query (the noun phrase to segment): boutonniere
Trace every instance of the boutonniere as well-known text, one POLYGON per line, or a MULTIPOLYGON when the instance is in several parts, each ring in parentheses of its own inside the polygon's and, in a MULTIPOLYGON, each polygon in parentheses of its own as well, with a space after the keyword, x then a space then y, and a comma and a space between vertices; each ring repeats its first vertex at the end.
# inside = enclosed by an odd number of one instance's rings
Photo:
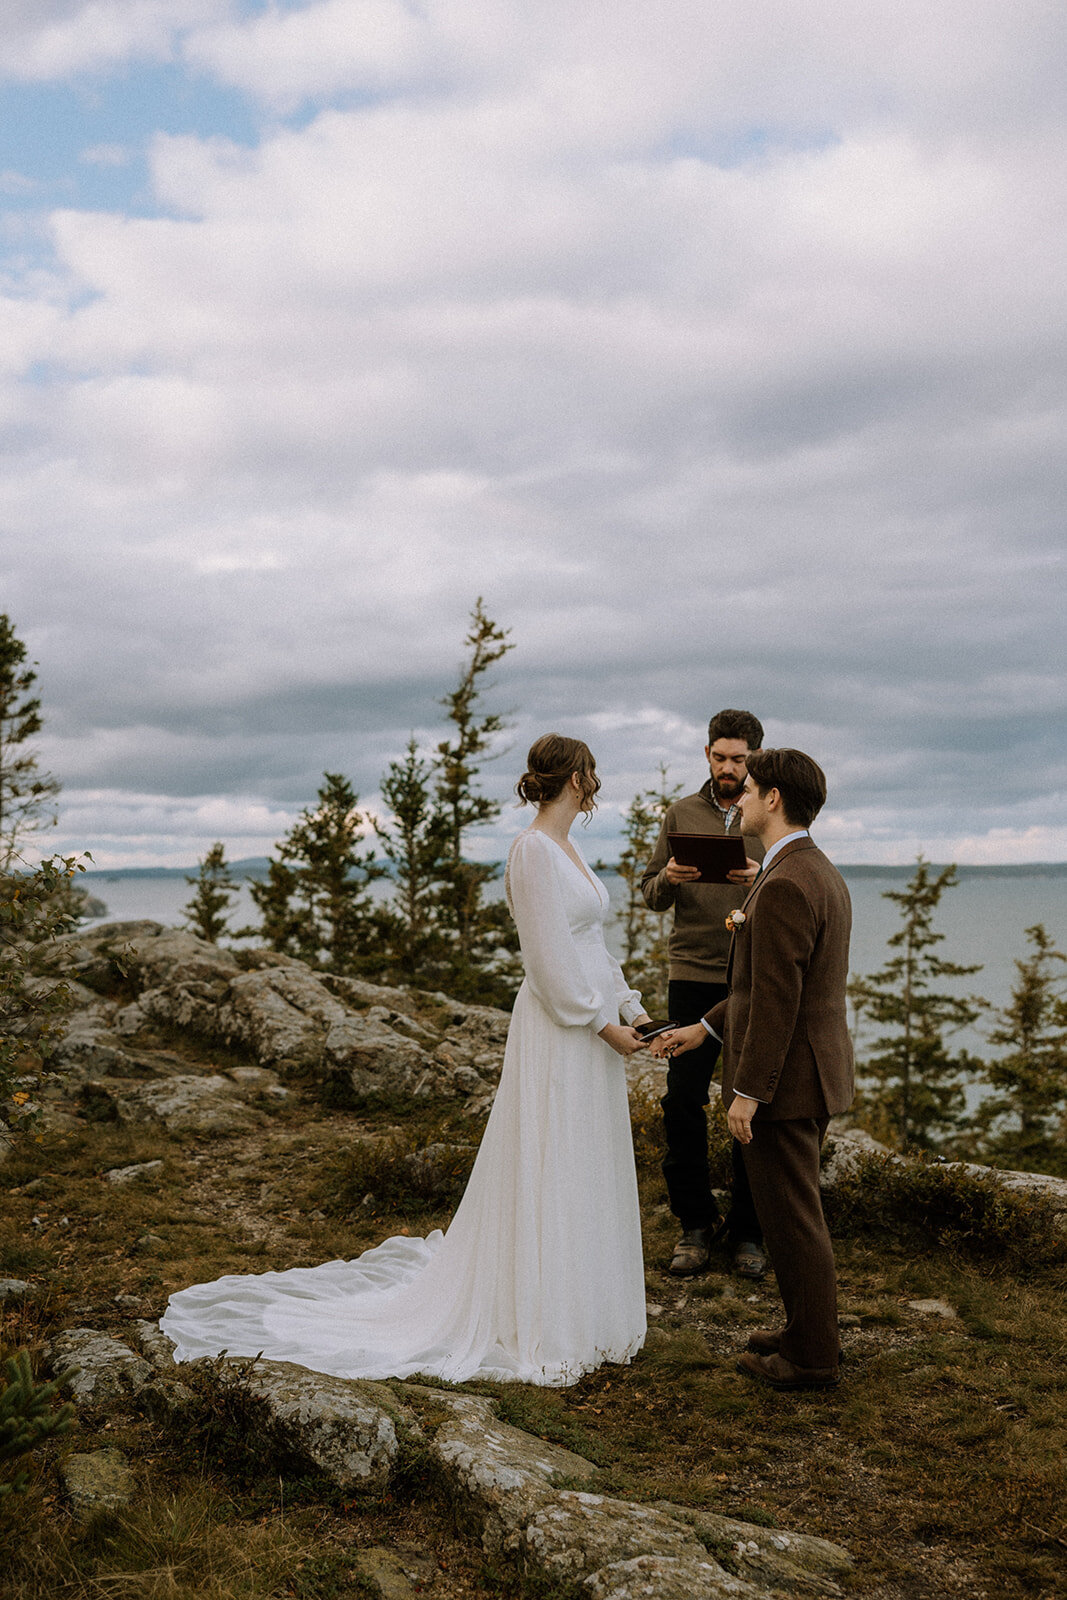
POLYGON ((747 919, 745 912, 739 908, 730 912, 725 919, 725 925, 728 931, 734 932, 743 926, 747 919))

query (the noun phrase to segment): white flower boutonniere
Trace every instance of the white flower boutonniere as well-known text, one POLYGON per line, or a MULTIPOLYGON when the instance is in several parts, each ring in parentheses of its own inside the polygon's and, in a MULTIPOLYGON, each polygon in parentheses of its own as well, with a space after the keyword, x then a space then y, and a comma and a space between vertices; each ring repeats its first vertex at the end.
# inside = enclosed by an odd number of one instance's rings
POLYGON ((737 931, 747 920, 746 915, 743 910, 737 909, 730 912, 725 919, 725 927, 731 932, 737 931))

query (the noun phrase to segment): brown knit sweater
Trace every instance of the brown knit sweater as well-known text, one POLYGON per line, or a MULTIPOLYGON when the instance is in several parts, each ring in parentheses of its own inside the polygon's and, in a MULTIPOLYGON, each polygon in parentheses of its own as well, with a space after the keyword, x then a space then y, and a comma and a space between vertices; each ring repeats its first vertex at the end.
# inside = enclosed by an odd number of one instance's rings
MULTIPOLYGON (((729 884, 684 884, 673 886, 667 881, 665 869, 671 854, 668 833, 682 832, 726 834, 723 816, 711 797, 710 777, 699 792, 682 798, 668 808, 655 849, 642 877, 642 892, 648 907, 659 913, 674 907, 673 925, 669 940, 669 979, 724 984, 730 939, 724 920, 749 892, 745 886, 729 884)), ((757 836, 743 835, 747 856, 761 862, 765 852, 757 836)), ((740 834, 740 819, 735 815, 729 831, 731 835, 740 834)))

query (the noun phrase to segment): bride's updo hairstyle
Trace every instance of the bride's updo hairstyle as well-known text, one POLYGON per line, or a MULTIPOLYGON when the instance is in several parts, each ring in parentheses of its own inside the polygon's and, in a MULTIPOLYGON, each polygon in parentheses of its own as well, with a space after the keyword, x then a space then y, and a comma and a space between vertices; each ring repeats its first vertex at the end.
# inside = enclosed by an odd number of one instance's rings
POLYGON ((595 796, 601 786, 595 767, 595 760, 585 742, 555 733, 549 733, 538 738, 528 752, 528 768, 515 787, 521 803, 540 804, 554 800, 560 795, 574 773, 579 777, 581 809, 589 814, 595 807, 595 796))

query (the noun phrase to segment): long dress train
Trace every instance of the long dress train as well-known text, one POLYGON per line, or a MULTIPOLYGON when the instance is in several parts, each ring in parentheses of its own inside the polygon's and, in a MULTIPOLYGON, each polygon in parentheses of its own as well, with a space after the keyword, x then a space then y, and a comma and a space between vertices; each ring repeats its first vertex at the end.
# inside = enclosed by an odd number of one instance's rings
POLYGON ((548 834, 534 828, 518 836, 509 853, 505 890, 518 930, 526 974, 510 1023, 500 1084, 466 1191, 447 1230, 422 1238, 392 1237, 355 1259, 252 1276, 232 1275, 173 1294, 161 1325, 182 1361, 220 1353, 267 1356, 343 1377, 379 1378, 430 1375, 457 1382, 475 1378, 564 1386, 605 1361, 627 1362, 643 1343, 646 1325, 640 1224, 624 1061, 596 1035, 605 1024, 641 1014, 640 996, 630 990, 603 940, 608 894, 591 873, 583 872, 548 834))

